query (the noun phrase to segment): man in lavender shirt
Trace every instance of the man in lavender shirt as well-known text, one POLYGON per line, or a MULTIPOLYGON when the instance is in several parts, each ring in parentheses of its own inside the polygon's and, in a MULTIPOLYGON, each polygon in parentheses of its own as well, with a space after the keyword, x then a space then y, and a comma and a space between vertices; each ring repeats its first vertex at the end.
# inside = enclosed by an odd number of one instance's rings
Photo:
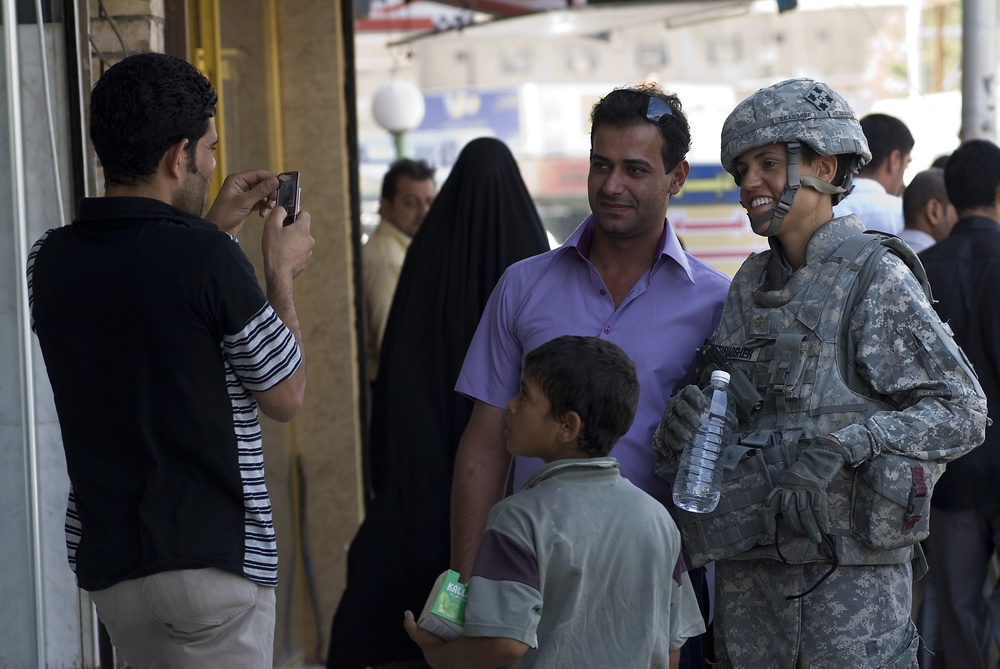
MULTIPOLYGON (((596 335, 620 345, 636 363, 640 384, 640 400, 632 427, 610 453, 619 460, 622 475, 670 508, 670 487, 654 475, 651 441, 675 383, 693 363, 695 351, 716 328, 730 280, 727 276, 685 253, 665 217, 670 196, 679 192, 689 173, 690 130, 678 98, 651 86, 613 90, 593 107, 588 195, 592 213, 561 247, 510 266, 493 291, 468 352, 456 389, 476 402, 456 455, 452 503, 452 566, 467 581, 490 508, 505 495, 511 463, 504 434, 505 404, 518 392, 523 359, 528 352, 559 335, 596 335)), ((541 465, 541 461, 517 457, 514 466, 514 491, 541 465)))

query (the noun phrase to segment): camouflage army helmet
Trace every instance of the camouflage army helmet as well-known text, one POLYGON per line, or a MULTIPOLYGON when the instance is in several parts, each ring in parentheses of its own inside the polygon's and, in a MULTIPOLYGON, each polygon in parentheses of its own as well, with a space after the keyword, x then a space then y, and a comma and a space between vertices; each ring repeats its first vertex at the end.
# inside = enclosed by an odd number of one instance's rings
POLYGON ((721 163, 739 185, 741 178, 735 167, 736 158, 748 150, 774 143, 784 143, 789 151, 788 182, 777 206, 759 220, 754 221, 755 225, 773 219, 765 235, 775 234, 789 208, 798 188, 804 185, 832 195, 834 205, 853 190, 852 175, 871 159, 868 143, 855 113, 845 99, 824 83, 804 78, 783 81, 758 91, 740 103, 728 117, 722 129, 721 163), (808 176, 799 177, 798 155, 803 143, 819 154, 850 157, 842 183, 834 185, 808 176))

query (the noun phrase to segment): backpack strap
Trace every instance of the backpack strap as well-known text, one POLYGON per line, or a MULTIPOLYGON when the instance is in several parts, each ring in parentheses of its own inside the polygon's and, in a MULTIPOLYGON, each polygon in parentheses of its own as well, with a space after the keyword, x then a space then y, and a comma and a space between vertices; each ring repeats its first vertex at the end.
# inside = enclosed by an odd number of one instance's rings
POLYGON ((907 265, 918 281, 929 302, 933 304, 933 298, 930 284, 925 271, 918 257, 908 245, 896 236, 876 231, 864 231, 844 242, 837 252, 848 262, 857 263, 860 259, 861 265, 848 297, 849 309, 845 310, 841 320, 838 338, 838 361, 842 377, 852 391, 865 395, 868 385, 861 379, 853 362, 856 354, 856 347, 848 332, 850 318, 868 289, 877 270, 880 259, 888 252, 893 252, 907 265), (868 249, 874 244, 878 244, 869 254, 868 249))
POLYGON ((920 284, 929 303, 933 305, 934 301, 930 283, 925 270, 918 256, 903 240, 892 234, 869 232, 868 234, 877 235, 880 239, 882 246, 889 249, 904 261, 920 284))

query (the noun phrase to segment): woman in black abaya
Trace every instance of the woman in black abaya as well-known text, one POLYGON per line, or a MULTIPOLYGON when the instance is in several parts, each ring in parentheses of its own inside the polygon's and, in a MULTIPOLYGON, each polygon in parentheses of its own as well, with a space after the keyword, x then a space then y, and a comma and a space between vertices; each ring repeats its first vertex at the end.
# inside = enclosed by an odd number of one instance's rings
POLYGON ((454 455, 474 402, 453 391, 464 357, 489 296, 504 270, 515 261, 549 250, 545 232, 510 150, 498 139, 480 138, 466 144, 408 250, 388 320, 373 396, 370 441, 374 498, 349 551, 347 586, 333 622, 328 669, 361 669, 372 666, 423 667, 421 652, 402 629, 403 610, 420 611, 437 576, 449 567, 451 478, 454 455))

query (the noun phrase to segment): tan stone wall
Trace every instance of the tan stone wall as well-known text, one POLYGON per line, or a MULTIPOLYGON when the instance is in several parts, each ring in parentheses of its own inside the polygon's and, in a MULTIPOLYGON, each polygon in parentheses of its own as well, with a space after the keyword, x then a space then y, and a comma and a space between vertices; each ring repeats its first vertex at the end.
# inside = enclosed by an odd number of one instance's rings
MULTIPOLYGON (((345 583, 347 546, 355 532, 361 516, 360 470, 357 353, 348 161, 347 110, 354 100, 344 100, 344 35, 339 1, 320 3, 309 0, 279 0, 278 31, 285 164, 302 172, 303 206, 310 211, 316 247, 310 266, 297 283, 296 292, 310 364, 306 405, 294 423, 295 443, 305 465, 307 490, 305 535, 312 558, 319 609, 318 629, 322 639, 316 640, 315 625, 304 623, 302 630, 308 660, 317 646, 325 658, 330 624, 345 583)), ((314 621, 307 600, 300 600, 304 621, 314 621)))
MULTIPOLYGON (((303 208, 310 212, 316 246, 308 269, 296 280, 295 301, 302 327, 308 367, 307 403, 289 426, 263 420, 267 483, 272 499, 280 552, 279 617, 275 641, 276 667, 301 648, 307 663, 326 658, 330 624, 345 583, 347 547, 361 519, 357 344, 355 334, 353 256, 351 233, 347 122, 348 101, 344 101, 344 42, 339 3, 315 3, 308 0, 278 0, 277 45, 281 129, 262 126, 265 102, 256 90, 266 78, 255 63, 254 43, 261 44, 259 21, 254 15, 267 9, 264 0, 222 0, 220 13, 225 66, 236 87, 226 92, 227 142, 227 154, 234 170, 251 168, 249 161, 273 170, 300 170, 303 208), (265 166, 269 132, 281 132, 282 154, 265 166), (310 557, 313 582, 306 582, 305 553, 310 557), (318 611, 313 611, 312 587, 318 611), (305 480, 298 481, 300 464, 305 480)), ((241 234, 241 243, 262 277, 259 245, 260 223, 251 219, 241 234)))
POLYGON ((106 12, 102 14, 97 0, 90 0, 91 32, 92 46, 113 63, 123 58, 125 49, 130 53, 145 51, 163 52, 165 43, 163 29, 165 17, 164 0, 104 0, 103 4, 106 12))

